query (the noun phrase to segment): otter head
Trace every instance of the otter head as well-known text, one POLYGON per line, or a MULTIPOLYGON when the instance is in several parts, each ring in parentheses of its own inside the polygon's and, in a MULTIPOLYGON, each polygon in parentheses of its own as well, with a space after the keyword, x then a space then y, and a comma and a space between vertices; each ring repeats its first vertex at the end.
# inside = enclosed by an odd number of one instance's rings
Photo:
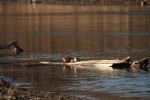
POLYGON ((76 57, 72 60, 74 60, 74 62, 79 62, 80 60, 80 59, 76 57))
POLYGON ((79 62, 81 60, 79 58, 75 57, 72 59, 71 58, 71 62, 79 62))

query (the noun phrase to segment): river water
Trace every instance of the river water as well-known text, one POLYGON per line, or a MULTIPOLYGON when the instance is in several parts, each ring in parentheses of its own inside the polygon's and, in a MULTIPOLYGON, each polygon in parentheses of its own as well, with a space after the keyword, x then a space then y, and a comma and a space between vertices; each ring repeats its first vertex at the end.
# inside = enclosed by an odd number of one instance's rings
MULTIPOLYGON (((5 50, 0 50, 0 60, 18 63, 23 62, 48 61, 61 61, 61 59, 64 55, 77 56, 82 60, 121 59, 130 56, 135 60, 139 60, 145 57, 150 57, 150 7, 148 6, 143 7, 139 6, 88 6, 66 5, 29 4, 28 4, 7 4, 3 5, 0 5, 0 43, 3 44, 13 40, 17 40, 19 45, 24 49, 24 52, 18 55, 14 55, 11 51, 13 47, 9 49, 5 50)), ((4 64, 0 64, 1 72, 1 77, 5 76, 5 77, 26 83, 30 83, 30 87, 37 89, 51 92, 62 91, 66 95, 81 97, 85 99, 96 100, 102 99, 107 100, 125 99, 138 100, 150 100, 150 72, 140 71, 132 72, 125 70, 114 70, 116 69, 109 70, 101 67, 87 66, 74 68, 59 66, 36 66, 32 67, 20 66, 16 66, 4 64)))

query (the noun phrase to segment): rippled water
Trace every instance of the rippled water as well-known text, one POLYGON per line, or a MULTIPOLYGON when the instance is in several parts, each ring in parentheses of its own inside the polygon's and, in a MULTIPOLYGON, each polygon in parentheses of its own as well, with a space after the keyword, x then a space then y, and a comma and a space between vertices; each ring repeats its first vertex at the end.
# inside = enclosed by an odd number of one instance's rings
MULTIPOLYGON (((18 40, 19 45, 24 49, 23 53, 18 55, 14 55, 11 51, 11 49, 5 50, 0 50, 0 60, 7 62, 15 62, 16 65, 22 62, 48 61, 61 61, 61 59, 64 55, 68 55, 80 57, 82 61, 83 60, 120 59, 130 56, 135 60, 139 60, 145 57, 150 57, 150 10, 149 6, 144 7, 132 6, 133 7, 127 6, 120 7, 118 6, 90 6, 56 5, 42 5, 44 4, 37 5, 10 4, 6 5, 0 5, 0 43, 2 44, 8 42, 12 40, 18 40)), ((94 66, 84 66, 69 68, 71 67, 55 66, 36 66, 32 67, 7 65, 8 64, 0 64, 1 72, 1 76, 3 76, 20 81, 26 83, 31 83, 30 86, 31 87, 47 91, 63 91, 64 94, 69 95, 74 95, 85 98, 94 99, 105 99, 109 100, 116 99, 129 99, 133 100, 144 99, 150 99, 149 95, 150 93, 150 79, 149 81, 150 74, 149 72, 139 71, 133 72, 126 70, 117 70, 111 69, 106 65, 102 66, 98 65, 94 66)))

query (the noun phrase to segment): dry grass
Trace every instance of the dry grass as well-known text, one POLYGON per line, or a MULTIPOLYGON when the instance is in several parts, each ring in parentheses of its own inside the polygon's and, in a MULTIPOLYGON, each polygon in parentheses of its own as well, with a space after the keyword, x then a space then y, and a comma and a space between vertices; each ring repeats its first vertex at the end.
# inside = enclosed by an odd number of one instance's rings
POLYGON ((17 85, 14 87, 9 86, 11 87, 0 87, 0 100, 80 100, 79 98, 71 97, 67 97, 65 96, 61 93, 57 93, 53 94, 55 93, 52 94, 47 92, 40 91, 36 91, 25 89, 23 89, 19 88, 17 85))

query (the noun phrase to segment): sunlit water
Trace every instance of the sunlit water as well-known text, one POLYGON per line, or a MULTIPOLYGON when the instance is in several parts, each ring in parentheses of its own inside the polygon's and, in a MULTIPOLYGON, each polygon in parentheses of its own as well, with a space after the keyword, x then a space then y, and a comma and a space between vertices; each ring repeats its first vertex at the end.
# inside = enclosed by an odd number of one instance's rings
MULTIPOLYGON (((145 7, 141 7, 135 6, 132 7, 126 6, 121 7, 117 6, 76 6, 68 5, 70 6, 60 5, 42 5, 44 4, 37 5, 10 4, 6 5, 0 5, 0 43, 2 44, 8 42, 12 40, 18 40, 19 45, 24 49, 23 53, 18 55, 14 55, 11 51, 12 48, 7 50, 0 50, 0 60, 7 62, 15 62, 16 65, 21 62, 46 61, 61 61, 61 59, 64 55, 68 55, 80 57, 82 61, 83 60, 101 60, 105 59, 109 60, 116 59, 121 59, 130 56, 135 60, 139 60, 145 57, 150 57, 150 10, 149 6, 145 7)), ((85 98, 94 99, 108 99, 107 97, 109 94, 109 100, 113 99, 122 97, 131 97, 130 100, 145 99, 150 99, 149 95, 150 93, 150 79, 149 81, 150 74, 149 72, 139 71, 133 72, 126 70, 117 70, 111 69, 108 65, 82 66, 75 67, 51 66, 36 66, 32 67, 20 66, 6 65, 0 64, 1 71, 0 75, 21 82, 25 84, 29 84, 30 87, 39 89, 47 91, 63 91, 64 94, 69 95, 74 95, 85 98)))

